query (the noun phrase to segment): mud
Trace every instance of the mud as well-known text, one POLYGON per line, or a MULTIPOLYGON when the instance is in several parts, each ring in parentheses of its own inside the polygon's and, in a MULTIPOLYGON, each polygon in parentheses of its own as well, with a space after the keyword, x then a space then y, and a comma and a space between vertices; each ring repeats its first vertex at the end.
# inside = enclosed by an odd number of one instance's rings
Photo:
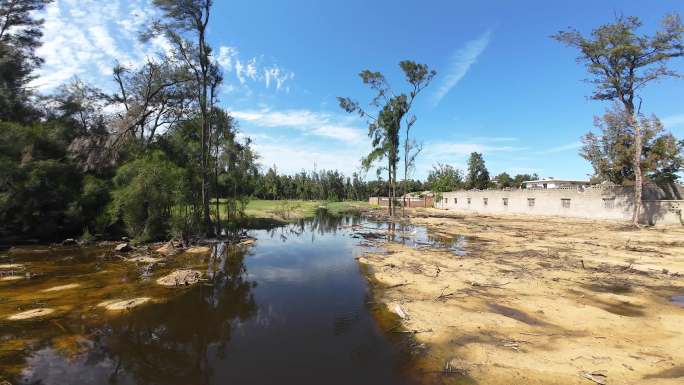
POLYGON ((373 279, 381 287, 376 299, 390 307, 399 306, 408 316, 400 320, 403 329, 415 332, 415 341, 428 347, 416 365, 427 383, 532 384, 590 384, 595 380, 613 384, 680 384, 684 357, 684 311, 681 298, 684 288, 684 231, 681 227, 633 230, 624 224, 592 221, 572 221, 556 218, 465 216, 438 210, 418 210, 411 213, 410 224, 426 226, 429 233, 441 239, 461 240, 456 251, 447 240, 427 245, 402 240, 412 236, 410 231, 402 231, 399 225, 384 236, 372 235, 364 239, 384 251, 369 253, 357 260, 367 266, 373 279))

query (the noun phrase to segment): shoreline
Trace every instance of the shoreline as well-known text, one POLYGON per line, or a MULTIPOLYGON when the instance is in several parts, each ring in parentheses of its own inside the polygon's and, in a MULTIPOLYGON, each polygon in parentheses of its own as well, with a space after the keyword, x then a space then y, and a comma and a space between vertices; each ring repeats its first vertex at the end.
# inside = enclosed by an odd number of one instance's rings
POLYGON ((416 374, 452 371, 451 375, 443 378, 444 382, 502 384, 518 383, 535 384, 644 383, 677 384, 684 375, 684 336, 680 326, 684 321, 684 309, 671 301, 672 297, 684 294, 684 238, 684 230, 677 228, 632 230, 619 223, 551 218, 468 216, 440 210, 412 211, 408 223, 427 227, 431 234, 445 236, 464 236, 466 253, 461 256, 440 247, 416 248, 383 240, 376 240, 385 253, 370 252, 358 259, 375 285, 375 300, 392 310, 398 305, 405 317, 398 317, 418 344, 425 344, 426 352, 417 357, 416 374))

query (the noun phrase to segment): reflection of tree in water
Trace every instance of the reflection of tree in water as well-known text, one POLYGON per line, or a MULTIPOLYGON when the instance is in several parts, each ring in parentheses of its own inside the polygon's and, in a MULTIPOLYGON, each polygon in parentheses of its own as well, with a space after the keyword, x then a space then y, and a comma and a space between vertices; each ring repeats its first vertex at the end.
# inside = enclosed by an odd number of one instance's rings
POLYGON ((166 303, 144 307, 111 322, 102 330, 88 359, 96 362, 106 358, 116 362, 116 368, 110 378, 110 383, 116 383, 119 377, 132 377, 140 384, 208 384, 211 373, 208 350, 210 344, 216 344, 219 357, 223 357, 231 336, 233 324, 247 320, 256 314, 257 305, 250 290, 254 285, 245 279, 244 252, 219 244, 212 263, 220 267, 211 273, 213 285, 195 287, 166 303))
POLYGON ((319 235, 330 234, 336 234, 339 227, 347 227, 357 225, 362 222, 363 218, 358 215, 335 215, 331 214, 325 209, 319 209, 313 217, 304 219, 300 219, 295 223, 287 226, 271 229, 269 233, 272 239, 278 237, 284 242, 290 237, 298 237, 305 233, 310 233, 313 242, 317 234, 319 235))

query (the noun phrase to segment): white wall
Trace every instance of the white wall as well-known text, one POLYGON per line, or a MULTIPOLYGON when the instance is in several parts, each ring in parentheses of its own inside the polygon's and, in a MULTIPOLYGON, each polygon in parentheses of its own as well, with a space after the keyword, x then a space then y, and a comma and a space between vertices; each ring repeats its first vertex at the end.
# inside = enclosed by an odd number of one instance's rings
MULTIPOLYGON (((503 190, 483 190, 461 191, 442 193, 442 200, 436 199, 434 206, 443 209, 484 213, 510 213, 551 216, 560 216, 593 219, 603 219, 629 221, 632 217, 634 199, 632 189, 625 187, 591 187, 582 191, 575 189, 524 189, 507 191, 503 190), (563 200, 568 203, 569 207, 563 207, 563 200), (508 199, 508 205, 504 205, 504 199, 508 199), (483 203, 486 197, 488 204, 483 203), (534 202, 531 207, 530 200, 534 202)), ((684 201, 644 201, 640 219, 643 223, 654 224, 682 224, 681 211, 684 201)))

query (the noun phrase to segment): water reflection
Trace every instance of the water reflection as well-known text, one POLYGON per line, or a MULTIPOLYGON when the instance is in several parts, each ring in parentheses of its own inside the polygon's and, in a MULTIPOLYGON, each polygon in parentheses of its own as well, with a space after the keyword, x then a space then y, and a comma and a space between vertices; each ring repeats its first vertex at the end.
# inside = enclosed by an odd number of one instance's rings
MULTIPOLYGON (((83 290, 62 294, 69 298, 69 310, 51 318, 14 324, 0 320, 3 350, 10 340, 21 341, 19 354, 0 356, 0 369, 21 365, 21 373, 10 378, 12 383, 35 384, 260 384, 406 384, 399 370, 405 358, 375 321, 367 303, 368 285, 354 258, 367 250, 355 236, 360 228, 374 228, 387 233, 388 228, 357 216, 332 216, 321 210, 314 218, 270 230, 253 230, 248 233, 257 240, 251 249, 217 244, 208 256, 180 255, 166 261, 165 270, 203 263, 208 281, 193 288, 173 289, 161 288, 153 283, 160 271, 150 268, 150 278, 142 278, 138 268, 121 261, 100 256, 101 251, 71 251, 62 253, 69 262, 64 264, 50 260, 45 281, 26 281, 27 293, 36 293, 37 285, 60 284, 76 270, 83 283, 83 290), (142 306, 120 315, 111 315, 92 304, 113 297, 151 296, 165 301, 142 306)), ((33 269, 38 262, 31 256, 16 258, 33 269)), ((0 287, 0 297, 6 294, 20 298, 16 292, 0 287)), ((63 299, 46 299, 48 306, 58 307, 63 299)))
POLYGON ((104 383, 129 384, 209 384, 211 375, 209 347, 218 358, 224 356, 235 326, 248 320, 257 313, 257 305, 251 290, 255 284, 247 280, 243 252, 220 245, 213 257, 216 267, 213 271, 211 284, 192 288, 165 303, 146 306, 119 317, 112 317, 106 324, 86 329, 75 343, 81 345, 82 353, 71 356, 59 352, 52 347, 43 348, 30 356, 21 379, 21 383, 62 384, 83 384, 104 383))

